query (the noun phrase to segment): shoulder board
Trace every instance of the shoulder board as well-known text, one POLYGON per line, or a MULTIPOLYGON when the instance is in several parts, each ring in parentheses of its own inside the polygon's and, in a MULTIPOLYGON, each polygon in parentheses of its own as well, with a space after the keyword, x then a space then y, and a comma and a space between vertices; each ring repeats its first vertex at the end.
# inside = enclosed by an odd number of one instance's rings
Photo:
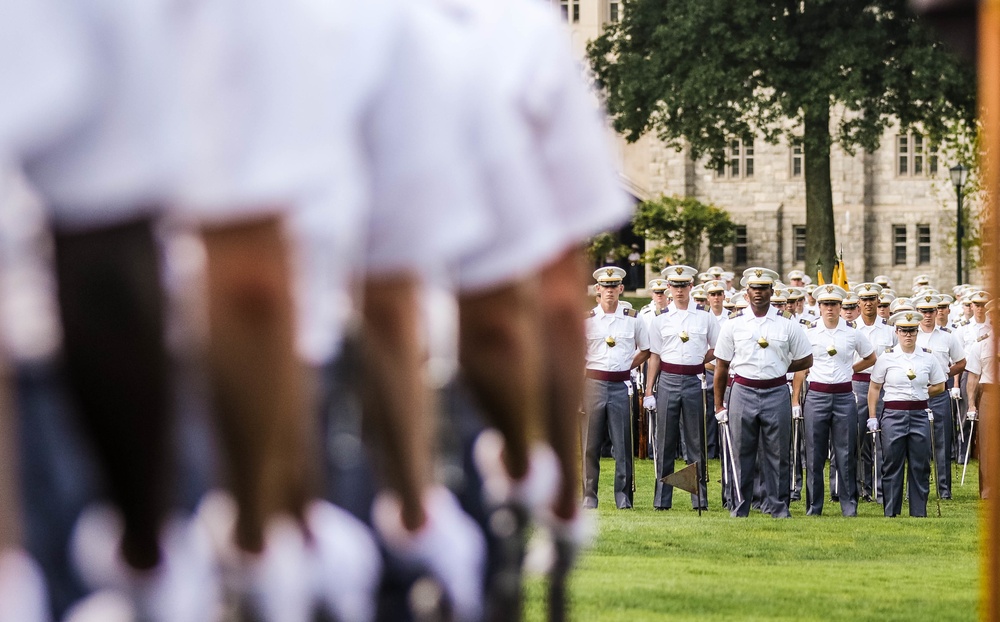
POLYGON ((706 308, 702 303, 701 305, 700 303, 695 306, 696 310, 700 311, 704 311, 707 309, 706 308))
POLYGON ((982 341, 990 337, 991 337, 991 333, 986 333, 977 338, 977 342, 982 341))
POLYGON ((637 313, 635 309, 625 309, 624 311, 624 315, 628 317, 637 317, 637 313))
POLYGON ((969 321, 967 320, 963 320, 957 324, 960 326, 965 326, 969 324, 969 321))
POLYGON ((886 347, 884 351, 885 353, 889 353, 893 351, 893 347, 891 346, 887 347, 886 347))
POLYGON ((845 323, 850 327, 852 328, 856 328, 857 326, 855 321, 853 320, 847 320, 845 323))
POLYGON ((812 321, 809 320, 805 318, 801 318, 799 321, 800 324, 812 327, 812 321))
POLYGON ((790 312, 786 311, 782 312, 780 315, 786 319, 790 319, 792 318, 792 314, 790 312))
POLYGON ((596 312, 595 310, 591 310, 588 315, 587 317, 590 318, 592 318, 596 316, 596 312))
POLYGON ((653 314, 656 316, 658 316, 662 314, 666 311, 666 308, 662 309, 659 309, 653 310, 653 314))
POLYGON ((946 327, 938 327, 941 331, 949 333, 953 331, 950 328, 946 327))
POLYGON ((887 326, 888 324, 885 318, 879 318, 880 321, 882 325, 886 325, 887 326))
POLYGON ((740 312, 738 311, 732 311, 728 317, 729 319, 733 319, 737 318, 740 314, 740 312))
POLYGON ((932 351, 930 349, 926 348, 922 348, 920 349, 927 353, 931 353, 932 351))

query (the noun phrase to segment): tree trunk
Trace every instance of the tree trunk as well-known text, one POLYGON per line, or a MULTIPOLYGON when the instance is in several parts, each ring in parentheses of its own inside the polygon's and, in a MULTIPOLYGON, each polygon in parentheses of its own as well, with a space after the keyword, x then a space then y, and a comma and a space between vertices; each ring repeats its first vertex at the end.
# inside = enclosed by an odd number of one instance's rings
POLYGON ((830 154, 831 141, 829 125, 830 121, 829 105, 821 105, 805 109, 803 145, 806 198, 806 263, 805 270, 808 274, 816 275, 817 268, 821 267, 825 280, 830 283, 836 252, 836 243, 832 197, 830 154))

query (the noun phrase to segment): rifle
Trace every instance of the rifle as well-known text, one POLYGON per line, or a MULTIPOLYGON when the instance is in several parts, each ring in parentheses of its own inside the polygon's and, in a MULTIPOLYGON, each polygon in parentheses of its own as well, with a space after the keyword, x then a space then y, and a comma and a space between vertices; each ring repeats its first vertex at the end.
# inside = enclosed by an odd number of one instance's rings
POLYGON ((649 415, 649 410, 643 407, 640 410, 638 422, 639 434, 638 459, 648 459, 648 450, 649 438, 648 433, 649 425, 648 421, 649 415))
POLYGON ((930 426, 931 452, 931 456, 933 468, 933 480, 931 484, 934 488, 936 493, 937 509, 937 516, 941 517, 940 490, 938 483, 938 465, 937 461, 934 436, 934 415, 932 409, 926 409, 930 426))

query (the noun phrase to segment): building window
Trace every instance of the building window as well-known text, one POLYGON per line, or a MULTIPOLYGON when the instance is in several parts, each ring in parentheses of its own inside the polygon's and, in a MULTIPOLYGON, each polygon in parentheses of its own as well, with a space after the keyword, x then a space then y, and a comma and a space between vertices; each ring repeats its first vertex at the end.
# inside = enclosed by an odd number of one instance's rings
POLYGON ((794 260, 796 262, 804 262, 806 258, 806 225, 793 225, 794 260))
POLYGON ((609 22, 616 23, 620 21, 620 3, 616 1, 610 1, 609 4, 609 22))
POLYGON ((791 147, 791 177, 795 178, 803 176, 803 148, 801 142, 796 142, 791 147))
POLYGON ((897 135, 896 146, 896 170, 898 176, 925 177, 935 176, 938 171, 938 150, 937 145, 933 145, 923 136, 919 134, 897 135))
POLYGON ((716 177, 735 179, 753 177, 754 171, 754 147, 752 141, 745 142, 741 139, 730 141, 723 155, 723 161, 716 166, 716 177))
POLYGON ((723 246, 719 245, 711 246, 709 250, 710 254, 709 262, 713 265, 720 265, 725 263, 724 254, 724 250, 723 246))
POLYGON ((893 265, 905 265, 907 261, 907 233, 905 225, 893 225, 893 265))
POLYGON ((930 264, 931 258, 931 238, 930 225, 922 224, 917 224, 917 248, 918 254, 917 261, 918 265, 930 264))
POLYGON ((572 17, 572 23, 578 23, 580 19, 580 0, 560 0, 560 5, 562 17, 566 21, 570 21, 570 17, 572 17))
POLYGON ((734 262, 737 266, 744 267, 748 262, 748 248, 747 225, 737 225, 736 228, 734 252, 734 262))

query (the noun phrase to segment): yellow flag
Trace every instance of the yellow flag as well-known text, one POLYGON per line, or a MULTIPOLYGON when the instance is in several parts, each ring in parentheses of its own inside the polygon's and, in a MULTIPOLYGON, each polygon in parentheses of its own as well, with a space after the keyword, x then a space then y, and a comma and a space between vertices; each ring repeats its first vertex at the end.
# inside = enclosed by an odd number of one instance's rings
POLYGON ((831 283, 835 285, 839 285, 840 279, 840 261, 835 259, 835 263, 833 269, 831 279, 831 283))
POLYGON ((835 283, 846 290, 848 289, 848 277, 846 271, 846 267, 842 259, 838 260, 839 268, 839 282, 835 283))
POLYGON ((823 276, 822 269, 818 267, 817 276, 817 280, 819 285, 823 285, 826 284, 823 276))

